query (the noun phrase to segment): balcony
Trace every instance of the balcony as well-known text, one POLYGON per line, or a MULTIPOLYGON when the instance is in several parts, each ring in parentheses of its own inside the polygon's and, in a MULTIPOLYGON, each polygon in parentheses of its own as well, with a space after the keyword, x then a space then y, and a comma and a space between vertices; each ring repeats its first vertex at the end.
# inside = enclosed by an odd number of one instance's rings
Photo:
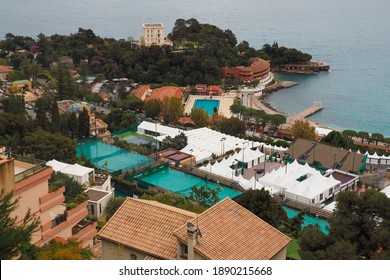
MULTIPOLYGON (((44 164, 47 162, 40 160, 26 157, 19 155, 12 154, 11 156, 15 159, 15 182, 18 182, 47 168, 48 167, 44 164)), ((0 153, 1 154, 7 156, 7 154, 5 153, 0 153)))
POLYGON ((86 219, 79 221, 72 229, 72 235, 76 235, 77 234, 85 228, 94 223, 93 221, 87 220, 86 219))

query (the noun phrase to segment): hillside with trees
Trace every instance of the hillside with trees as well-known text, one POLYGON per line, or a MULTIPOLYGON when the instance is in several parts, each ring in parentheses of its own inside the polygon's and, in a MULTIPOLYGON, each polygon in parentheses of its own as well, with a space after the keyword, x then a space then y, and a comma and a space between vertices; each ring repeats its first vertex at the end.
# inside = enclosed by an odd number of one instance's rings
POLYGON ((250 57, 261 57, 276 65, 287 63, 311 60, 311 56, 294 49, 279 47, 276 42, 271 46, 267 44, 260 50, 253 49, 246 41, 238 43, 235 34, 229 29, 223 30, 213 25, 200 23, 196 19, 192 18, 187 20, 177 19, 171 32, 167 35, 174 43, 173 48, 169 46, 160 46, 142 47, 130 41, 99 37, 90 29, 79 28, 78 32, 68 35, 46 35, 42 33, 38 34, 36 39, 24 36, 17 36, 10 33, 5 34, 5 40, 0 41, 0 59, 5 59, 7 64, 13 67, 15 71, 10 80, 32 78, 34 82, 39 77, 44 76, 50 78, 50 86, 57 87, 60 98, 82 97, 83 91, 78 88, 65 69, 65 65, 73 67, 77 70, 82 81, 89 74, 100 75, 109 80, 118 77, 125 77, 140 83, 167 83, 181 85, 193 85, 198 83, 217 84, 221 82, 220 67, 227 66, 247 65, 250 57), (16 50, 27 50, 26 56, 18 54, 16 50), (72 63, 68 63, 65 58, 71 58, 72 63))

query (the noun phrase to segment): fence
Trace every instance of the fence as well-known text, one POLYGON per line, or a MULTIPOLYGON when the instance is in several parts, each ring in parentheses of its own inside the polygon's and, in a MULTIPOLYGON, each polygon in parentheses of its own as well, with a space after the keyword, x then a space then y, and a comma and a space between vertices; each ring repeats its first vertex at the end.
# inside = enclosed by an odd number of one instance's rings
POLYGON ((130 179, 133 180, 137 180, 141 179, 141 178, 155 173, 168 168, 169 164, 167 163, 161 163, 163 164, 159 164, 156 166, 152 166, 154 167, 147 168, 130 176, 130 179))

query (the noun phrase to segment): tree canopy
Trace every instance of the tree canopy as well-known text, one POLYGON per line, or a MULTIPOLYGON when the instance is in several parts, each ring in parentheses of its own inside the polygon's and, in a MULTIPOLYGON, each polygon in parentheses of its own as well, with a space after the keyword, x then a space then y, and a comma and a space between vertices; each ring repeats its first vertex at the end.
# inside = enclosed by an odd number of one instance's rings
POLYGON ((39 129, 34 132, 24 137, 23 141, 25 149, 28 154, 32 154, 36 158, 44 160, 50 160, 55 159, 57 160, 71 163, 74 162, 76 155, 76 142, 69 138, 64 136, 59 133, 52 133, 39 129))
POLYGON ((348 137, 345 137, 344 134, 341 133, 337 131, 333 131, 321 139, 321 142, 329 144, 336 147, 345 148, 349 148, 353 145, 353 141, 348 137))
POLYGON ((316 135, 315 132, 315 127, 311 125, 310 124, 308 121, 304 120, 298 120, 294 122, 291 127, 292 133, 294 138, 301 138, 309 140, 314 140, 316 135))
POLYGON ((203 186, 193 186, 190 193, 189 198, 190 199, 197 202, 205 207, 209 207, 215 204, 219 201, 218 193, 220 192, 221 188, 211 188, 206 185, 201 185, 203 186))
POLYGON ((282 225, 282 223, 287 221, 287 215, 280 204, 270 195, 268 191, 263 189, 259 190, 249 190, 244 193, 240 196, 235 199, 236 202, 263 220, 275 227, 278 228, 282 225))
POLYGON ((65 242, 57 241, 53 239, 46 245, 39 250, 37 258, 39 260, 89 260, 93 258, 93 254, 89 247, 81 247, 81 241, 74 239, 70 239, 65 242))
POLYGON ((182 132, 180 134, 172 138, 173 137, 168 136, 163 140, 161 144, 163 149, 172 148, 179 150, 183 149, 188 143, 188 139, 186 135, 182 132))
POLYGON ((390 259, 390 199, 384 194, 375 190, 367 190, 359 195, 354 192, 349 192, 345 191, 340 193, 337 198, 337 205, 335 211, 328 221, 330 226, 329 231, 329 235, 325 235, 318 227, 307 227, 302 232, 299 241, 301 258, 308 259, 390 259))

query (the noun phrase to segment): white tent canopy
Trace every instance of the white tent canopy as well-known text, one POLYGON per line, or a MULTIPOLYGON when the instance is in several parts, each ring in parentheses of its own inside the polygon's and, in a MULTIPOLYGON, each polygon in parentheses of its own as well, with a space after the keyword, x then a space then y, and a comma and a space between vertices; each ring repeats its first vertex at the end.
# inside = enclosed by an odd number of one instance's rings
POLYGON ((333 193, 337 185, 340 185, 340 181, 335 180, 332 175, 328 177, 325 177, 320 174, 316 173, 301 182, 297 181, 294 185, 290 186, 285 192, 286 198, 292 199, 309 204, 319 204, 323 202, 329 195, 333 193))
MULTIPOLYGON (((197 129, 182 132, 188 137, 188 145, 181 151, 194 155, 197 163, 212 159, 213 154, 217 156, 224 154, 228 151, 233 151, 238 148, 246 150, 250 148, 262 147, 265 149, 269 149, 273 151, 286 151, 287 149, 282 147, 267 145, 263 143, 255 141, 250 141, 232 136, 204 127, 197 129)), ((167 135, 157 136, 157 140, 162 141, 167 135)), ((174 134, 170 134, 169 137, 174 137, 179 134, 179 132, 174 134)), ((246 154, 244 154, 245 159, 246 154)))
POLYGON ((73 164, 73 165, 60 162, 54 159, 52 160, 47 162, 46 165, 51 166, 55 172, 60 172, 69 176, 73 178, 73 179, 81 184, 85 184, 88 185, 89 183, 90 177, 94 178, 94 168, 90 168, 82 166, 78 164, 73 164))
POLYGON ((182 131, 181 130, 167 126, 161 125, 161 124, 144 121, 137 127, 137 132, 140 134, 148 134, 149 136, 149 133, 146 133, 147 131, 152 132, 157 132, 158 135, 162 135, 166 136, 167 135, 178 134, 182 131))
POLYGON ((247 163, 248 167, 249 168, 259 163, 264 161, 265 157, 263 153, 261 153, 258 149, 254 150, 250 149, 244 149, 244 151, 241 150, 239 153, 234 153, 228 157, 216 162, 212 164, 208 163, 208 165, 200 167, 200 169, 208 172, 236 181, 240 181, 236 175, 236 169, 232 168, 233 165, 237 166, 238 162, 242 162, 244 156, 244 162, 247 163))
POLYGON ((383 193, 388 197, 390 198, 390 185, 388 186, 381 191, 383 193))
POLYGON ((308 165, 309 164, 302 165, 295 161, 287 165, 264 175, 264 176, 259 179, 259 183, 264 186, 273 188, 279 192, 285 194, 286 198, 303 202, 309 204, 322 204, 326 199, 331 197, 337 187, 339 188, 341 183, 333 178, 333 176, 325 177, 318 171, 308 165))
POLYGON ((390 165, 390 156, 384 156, 386 155, 379 156, 376 152, 372 155, 371 155, 367 152, 364 154, 367 155, 366 163, 371 164, 377 164, 390 165))
POLYGON ((58 161, 54 159, 50 161, 48 161, 47 160, 46 165, 51 166, 55 172, 59 172, 69 166, 71 165, 69 164, 58 161))

